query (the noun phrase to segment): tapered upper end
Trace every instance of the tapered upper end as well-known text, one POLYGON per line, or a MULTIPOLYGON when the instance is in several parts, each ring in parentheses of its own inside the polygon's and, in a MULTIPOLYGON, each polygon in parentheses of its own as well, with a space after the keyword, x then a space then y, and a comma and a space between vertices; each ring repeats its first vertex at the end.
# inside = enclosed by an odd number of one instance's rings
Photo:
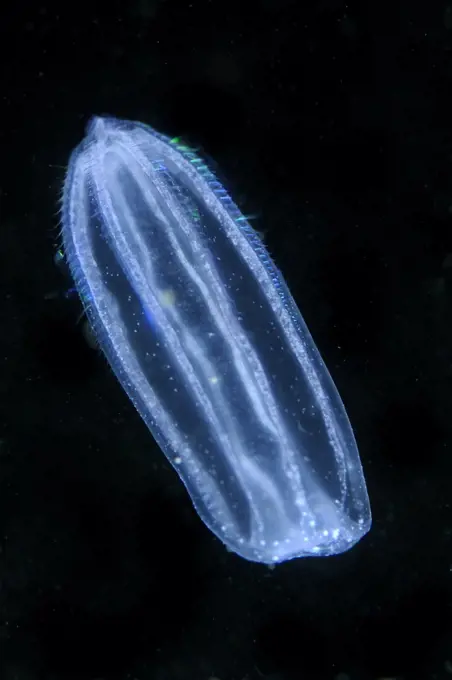
POLYGON ((92 116, 88 122, 86 128, 86 136, 94 136, 98 138, 106 135, 106 118, 99 116, 92 116))

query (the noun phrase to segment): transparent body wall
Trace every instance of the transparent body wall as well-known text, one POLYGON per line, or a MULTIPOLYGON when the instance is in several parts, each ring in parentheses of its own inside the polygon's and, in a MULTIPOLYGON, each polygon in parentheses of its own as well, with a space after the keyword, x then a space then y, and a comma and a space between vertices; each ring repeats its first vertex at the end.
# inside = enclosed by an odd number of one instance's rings
POLYGON ((273 564, 297 557, 334 555, 350 549, 370 529, 371 515, 366 486, 356 444, 344 406, 284 280, 256 234, 211 171, 193 151, 139 123, 96 117, 90 122, 85 139, 71 156, 64 188, 62 232, 65 256, 99 343, 114 372, 187 489, 199 516, 230 550, 249 560, 273 564))

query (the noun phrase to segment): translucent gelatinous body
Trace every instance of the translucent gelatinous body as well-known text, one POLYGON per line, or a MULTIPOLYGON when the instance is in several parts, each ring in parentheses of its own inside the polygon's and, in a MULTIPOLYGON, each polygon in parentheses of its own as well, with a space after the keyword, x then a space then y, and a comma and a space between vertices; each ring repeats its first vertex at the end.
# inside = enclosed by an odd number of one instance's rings
POLYGON ((201 518, 229 549, 250 560, 272 564, 296 557, 334 555, 350 548, 370 529, 371 515, 365 482, 354 437, 343 404, 284 281, 258 237, 208 167, 192 150, 142 124, 97 117, 90 122, 85 139, 72 155, 64 187, 63 204, 63 246, 75 282, 100 345, 122 385, 186 487, 201 518))

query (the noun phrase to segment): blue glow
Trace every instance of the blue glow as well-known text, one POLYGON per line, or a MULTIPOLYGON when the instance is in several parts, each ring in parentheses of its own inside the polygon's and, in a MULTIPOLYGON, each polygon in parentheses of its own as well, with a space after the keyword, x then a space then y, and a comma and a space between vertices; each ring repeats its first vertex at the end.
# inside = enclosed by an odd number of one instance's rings
POLYGON ((88 125, 86 137, 71 157, 64 187, 62 232, 66 259, 99 344, 122 385, 185 486, 200 517, 230 550, 253 562, 276 563, 297 557, 334 555, 350 549, 371 527, 371 511, 356 443, 342 401, 286 285, 260 239, 203 160, 189 148, 139 123, 96 117, 88 125))

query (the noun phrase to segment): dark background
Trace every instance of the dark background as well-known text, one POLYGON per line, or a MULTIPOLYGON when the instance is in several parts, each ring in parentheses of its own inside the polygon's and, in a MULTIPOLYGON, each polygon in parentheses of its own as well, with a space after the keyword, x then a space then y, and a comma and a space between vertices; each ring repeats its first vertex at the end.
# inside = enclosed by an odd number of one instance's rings
POLYGON ((304 0, 214 1, 131 0, 124 2, 2 5, 0 29, 0 680, 186 680, 426 678, 447 678, 452 672, 451 584, 452 580, 452 420, 452 4, 447 2, 304 0), (53 260, 58 240, 58 201, 70 151, 82 139, 86 122, 93 113, 143 120, 165 134, 181 134, 215 160, 241 210, 257 215, 254 223, 286 279, 344 400, 359 445, 374 514, 372 532, 350 552, 335 558, 294 560, 273 570, 230 555, 199 520, 182 486, 104 361, 85 341, 78 300, 64 298, 69 283, 53 260))

